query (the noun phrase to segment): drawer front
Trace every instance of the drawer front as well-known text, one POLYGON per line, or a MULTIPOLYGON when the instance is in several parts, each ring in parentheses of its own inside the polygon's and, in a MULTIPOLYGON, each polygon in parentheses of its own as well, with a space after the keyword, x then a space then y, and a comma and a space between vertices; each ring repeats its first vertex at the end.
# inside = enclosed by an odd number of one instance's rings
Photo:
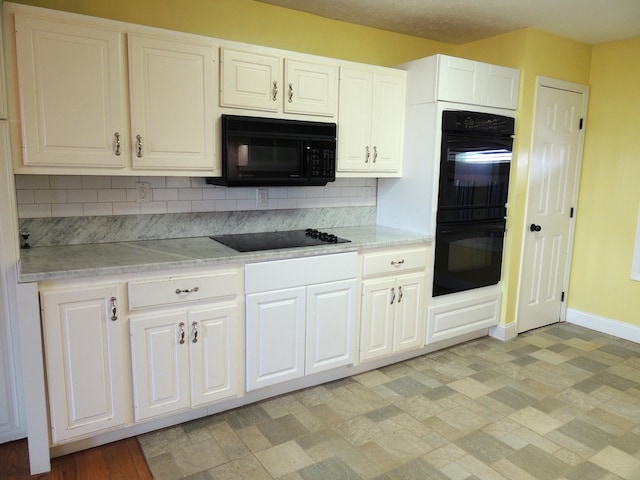
POLYGON ((207 300, 240 294, 242 291, 241 276, 238 271, 230 270, 208 275, 171 277, 149 280, 132 281, 128 283, 129 297, 129 306, 131 310, 139 308, 166 305, 172 305, 201 300, 207 300))
POLYGON ((427 247, 420 247, 420 248, 404 249, 399 249, 367 254, 363 255, 363 277, 381 274, 396 273, 400 273, 411 270, 422 269, 426 268, 427 247))
POLYGON ((357 263, 358 257, 356 252, 346 252, 348 253, 333 254, 300 258, 295 258, 247 264, 245 268, 245 293, 248 294, 338 281, 357 277, 357 263))

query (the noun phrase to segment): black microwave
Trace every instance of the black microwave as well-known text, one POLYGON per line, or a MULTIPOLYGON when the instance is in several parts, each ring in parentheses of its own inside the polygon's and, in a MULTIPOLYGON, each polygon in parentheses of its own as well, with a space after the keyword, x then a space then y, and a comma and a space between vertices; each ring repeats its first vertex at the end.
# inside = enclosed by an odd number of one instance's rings
POLYGON ((321 186, 335 180, 336 144, 336 124, 332 123, 227 115, 222 115, 221 137, 222 177, 210 177, 205 181, 210 184, 232 186, 321 186))

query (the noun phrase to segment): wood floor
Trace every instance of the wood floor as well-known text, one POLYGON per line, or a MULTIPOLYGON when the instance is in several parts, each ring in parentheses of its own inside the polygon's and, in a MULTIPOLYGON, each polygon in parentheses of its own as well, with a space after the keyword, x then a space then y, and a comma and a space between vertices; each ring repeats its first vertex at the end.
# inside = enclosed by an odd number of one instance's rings
POLYGON ((136 437, 53 459, 51 465, 52 469, 49 473, 30 476, 27 444, 26 440, 20 440, 0 445, 0 480, 24 480, 28 479, 51 480, 154 480, 142 452, 136 437))

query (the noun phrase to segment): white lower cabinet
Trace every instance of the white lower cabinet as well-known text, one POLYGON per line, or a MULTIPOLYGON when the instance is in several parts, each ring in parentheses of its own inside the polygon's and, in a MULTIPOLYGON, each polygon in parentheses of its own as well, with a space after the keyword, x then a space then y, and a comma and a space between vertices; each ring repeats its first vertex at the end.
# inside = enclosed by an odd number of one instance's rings
POLYGON ((130 325, 134 410, 135 420, 139 421, 189 408, 196 407, 238 395, 240 391, 240 371, 242 359, 241 336, 241 310, 238 299, 242 290, 241 271, 236 268, 223 268, 200 274, 135 280, 128 283, 130 318, 130 325))
POLYGON ((424 343, 425 313, 425 285, 426 247, 413 249, 391 249, 364 255, 363 262, 363 273, 360 342, 360 360, 364 361, 389 355, 403 351, 422 347, 424 343))
POLYGON ((58 443, 125 424, 126 419, 124 362, 122 334, 126 318, 120 314, 118 301, 122 297, 119 284, 108 284, 41 292, 41 302, 47 373, 52 443, 58 443))
POLYGON ((239 391, 237 352, 237 326, 239 318, 238 305, 232 303, 186 309, 165 313, 136 316, 131 316, 130 325, 133 373, 134 409, 136 421, 166 414, 191 407, 195 407, 236 395, 239 391))
POLYGON ((357 253, 341 254, 268 262, 246 265, 247 392, 330 369, 352 364, 355 356, 355 322, 357 281, 356 276, 357 253))

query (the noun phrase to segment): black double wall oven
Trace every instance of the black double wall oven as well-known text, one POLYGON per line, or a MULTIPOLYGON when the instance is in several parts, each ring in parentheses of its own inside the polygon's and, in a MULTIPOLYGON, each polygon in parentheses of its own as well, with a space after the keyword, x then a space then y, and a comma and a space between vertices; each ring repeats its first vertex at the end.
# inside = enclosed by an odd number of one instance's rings
POLYGON ((514 128, 514 118, 494 114, 464 111, 444 111, 442 121, 442 140, 436 228, 433 297, 497 284, 500 280, 506 220, 506 210, 514 128))

